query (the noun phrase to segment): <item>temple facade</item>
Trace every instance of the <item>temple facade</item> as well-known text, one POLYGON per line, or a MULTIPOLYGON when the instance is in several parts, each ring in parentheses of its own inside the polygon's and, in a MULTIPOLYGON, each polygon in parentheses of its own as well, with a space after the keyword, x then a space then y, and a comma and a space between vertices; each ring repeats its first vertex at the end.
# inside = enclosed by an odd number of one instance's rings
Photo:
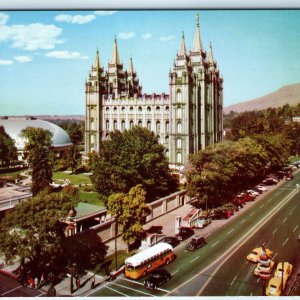
POLYGON ((197 15, 196 24, 196 30, 192 49, 188 53, 186 49, 185 38, 183 33, 180 47, 169 75, 169 94, 142 94, 142 89, 131 57, 126 71, 120 60, 117 42, 115 37, 111 59, 105 71, 101 64, 98 50, 86 84, 85 147, 85 153, 99 150, 100 142, 109 138, 109 133, 114 130, 130 129, 134 125, 145 127, 154 132, 158 137, 159 141, 165 148, 165 153, 171 168, 180 169, 184 166, 190 154, 202 149, 209 145, 223 141, 223 81, 213 54, 211 44, 207 54, 203 47, 200 34, 199 19, 197 15))

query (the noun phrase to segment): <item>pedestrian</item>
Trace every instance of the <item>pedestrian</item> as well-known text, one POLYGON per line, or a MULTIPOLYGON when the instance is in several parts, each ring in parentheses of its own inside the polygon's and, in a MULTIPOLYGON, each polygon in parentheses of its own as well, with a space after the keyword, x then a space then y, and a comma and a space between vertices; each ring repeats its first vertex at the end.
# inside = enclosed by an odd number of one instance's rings
POLYGON ((38 277, 35 277, 34 282, 34 286, 37 291, 39 283, 38 277))
POLYGON ((42 273, 40 282, 40 286, 42 286, 45 281, 45 278, 44 273, 42 273))
POLYGON ((91 280, 91 289, 94 289, 95 287, 95 278, 94 276, 91 280))
POLYGON ((30 275, 28 282, 30 288, 33 288, 34 286, 34 281, 32 277, 30 275))
POLYGON ((80 278, 78 275, 76 278, 76 284, 78 290, 80 287, 80 278))

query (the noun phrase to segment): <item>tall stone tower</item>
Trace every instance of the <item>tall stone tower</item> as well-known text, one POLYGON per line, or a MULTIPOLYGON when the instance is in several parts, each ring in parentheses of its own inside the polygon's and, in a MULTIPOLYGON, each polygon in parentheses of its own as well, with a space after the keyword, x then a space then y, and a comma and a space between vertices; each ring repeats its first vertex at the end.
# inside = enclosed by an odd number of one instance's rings
POLYGON ((204 148, 208 145, 222 141, 222 89, 223 80, 219 75, 216 62, 213 58, 212 50, 211 46, 208 57, 203 48, 200 34, 199 21, 199 16, 197 16, 196 23, 196 30, 192 49, 188 54, 186 48, 184 35, 183 33, 179 52, 176 56, 173 67, 169 74, 171 114, 170 117, 171 127, 170 150, 170 165, 176 169, 181 168, 186 161, 190 153, 194 153, 204 148))

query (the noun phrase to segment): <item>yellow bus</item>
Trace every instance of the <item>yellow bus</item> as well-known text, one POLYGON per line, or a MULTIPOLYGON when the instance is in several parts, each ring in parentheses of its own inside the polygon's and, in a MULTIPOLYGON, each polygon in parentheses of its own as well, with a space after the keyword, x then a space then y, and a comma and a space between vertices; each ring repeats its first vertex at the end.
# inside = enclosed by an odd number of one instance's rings
POLYGON ((167 243, 159 243, 130 257, 125 260, 125 276, 132 279, 138 279, 146 275, 157 268, 165 264, 168 264, 174 260, 176 256, 171 245, 167 243))

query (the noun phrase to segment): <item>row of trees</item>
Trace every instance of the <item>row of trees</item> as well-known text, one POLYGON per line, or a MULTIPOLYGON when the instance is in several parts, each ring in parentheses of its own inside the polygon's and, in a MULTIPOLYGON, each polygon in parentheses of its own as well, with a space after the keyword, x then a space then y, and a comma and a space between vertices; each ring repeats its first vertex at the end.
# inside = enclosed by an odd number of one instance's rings
POLYGON ((276 134, 281 134, 292 142, 291 149, 293 154, 300 154, 300 126, 298 123, 294 123, 292 119, 293 116, 300 116, 300 104, 293 106, 287 104, 278 108, 270 108, 265 110, 249 111, 241 113, 230 112, 229 114, 225 115, 224 127, 229 129, 226 135, 226 139, 236 141, 241 138, 258 134, 263 134, 267 135, 276 134))
POLYGON ((192 196, 196 196, 199 200, 200 204, 207 203, 209 207, 216 207, 229 201, 235 195, 239 192, 258 182, 267 174, 275 171, 281 168, 290 155, 291 144, 289 140, 282 135, 274 135, 270 136, 260 135, 256 135, 251 138, 250 137, 211 146, 189 157, 192 165, 192 170, 188 175, 188 193, 192 196))

